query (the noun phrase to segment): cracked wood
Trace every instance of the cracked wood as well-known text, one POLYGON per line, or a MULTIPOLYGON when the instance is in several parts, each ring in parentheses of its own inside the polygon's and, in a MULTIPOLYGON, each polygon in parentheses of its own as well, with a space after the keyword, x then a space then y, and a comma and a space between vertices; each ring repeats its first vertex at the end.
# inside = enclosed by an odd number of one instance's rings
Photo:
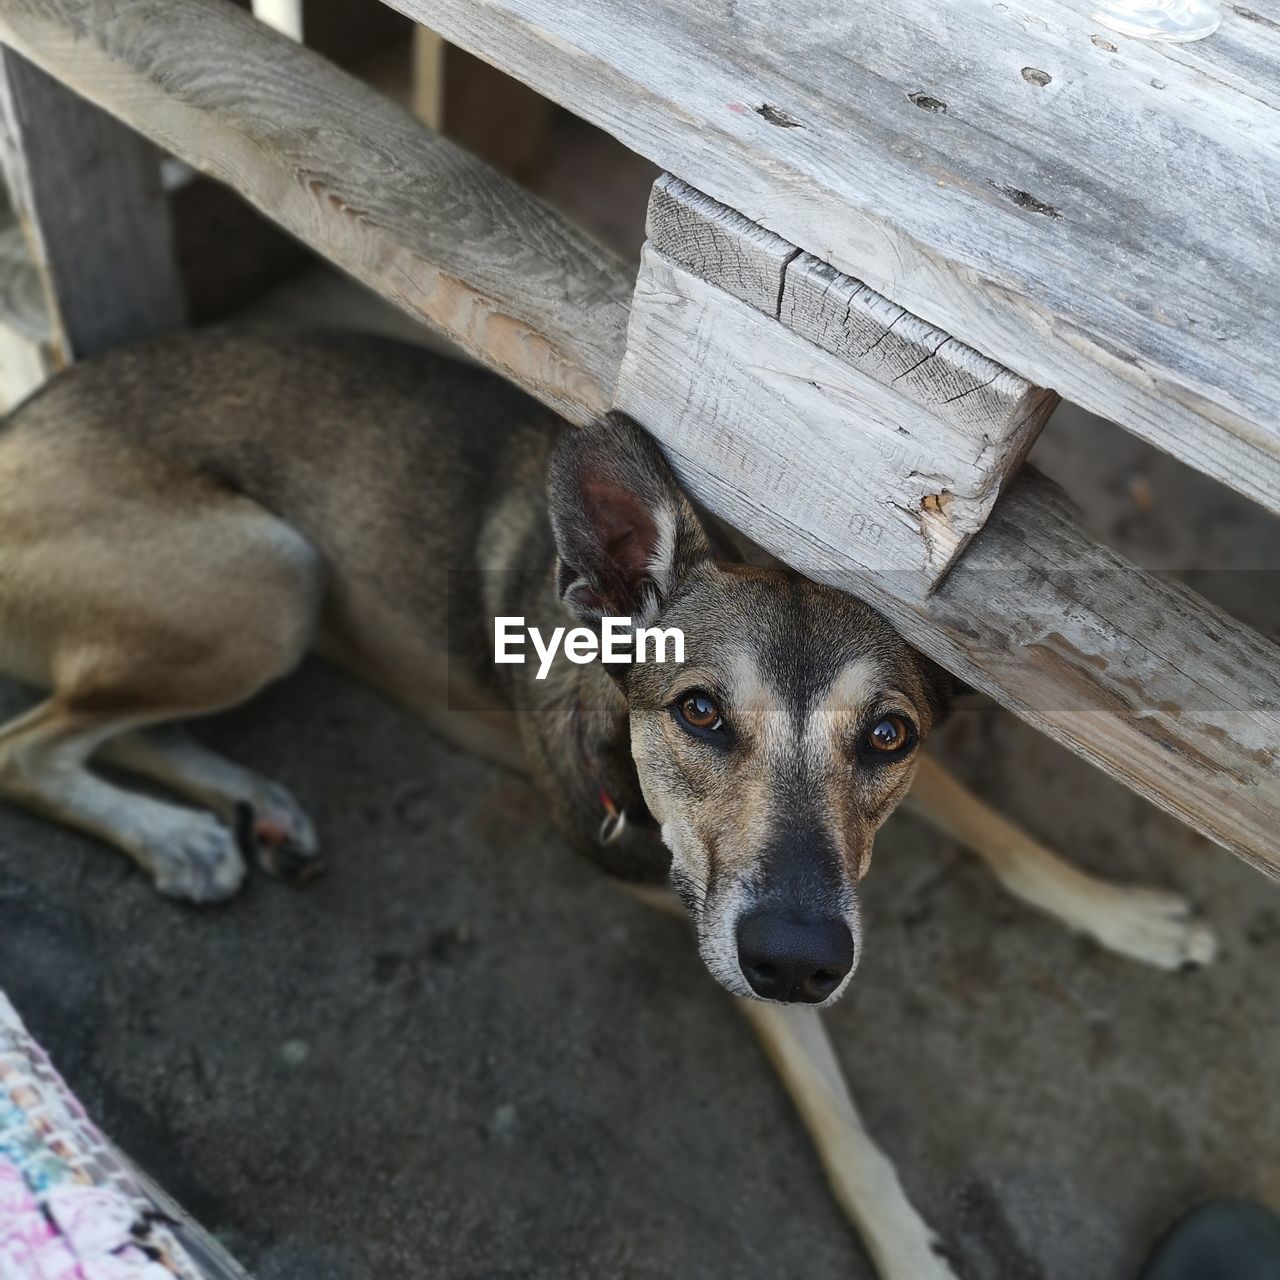
POLYGON ((676 178, 664 174, 653 186, 648 222, 649 240, 634 300, 620 397, 645 409, 638 415, 652 430, 723 431, 729 423, 743 437, 743 466, 773 470, 773 489, 782 505, 809 504, 828 512, 829 535, 837 538, 842 524, 857 531, 857 553, 865 565, 918 575, 922 591, 937 582, 985 519, 1004 481, 1018 467, 1057 399, 1018 377, 676 178), (783 462, 793 451, 823 472, 815 479, 783 462))

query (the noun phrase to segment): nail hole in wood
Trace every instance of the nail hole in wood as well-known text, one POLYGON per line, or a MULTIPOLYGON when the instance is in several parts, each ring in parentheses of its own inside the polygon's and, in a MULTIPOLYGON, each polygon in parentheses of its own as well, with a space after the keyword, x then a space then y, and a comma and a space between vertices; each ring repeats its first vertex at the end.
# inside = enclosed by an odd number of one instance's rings
POLYGON ((755 109, 756 113, 769 123, 782 128, 799 128, 803 127, 800 122, 784 111, 766 103, 755 109))
POLYGON ((921 109, 934 113, 947 113, 947 104, 943 101, 921 91, 917 91, 908 95, 911 102, 921 109))
POLYGON ((1022 78, 1029 83, 1039 87, 1044 87, 1051 83, 1052 77, 1045 71, 1032 67, 1024 67, 1021 71, 1022 78))
POLYGON ((1057 220, 1062 218, 1062 213, 1052 205, 1040 200, 1024 190, 990 181, 990 185, 1017 206, 1028 211, 1057 220))

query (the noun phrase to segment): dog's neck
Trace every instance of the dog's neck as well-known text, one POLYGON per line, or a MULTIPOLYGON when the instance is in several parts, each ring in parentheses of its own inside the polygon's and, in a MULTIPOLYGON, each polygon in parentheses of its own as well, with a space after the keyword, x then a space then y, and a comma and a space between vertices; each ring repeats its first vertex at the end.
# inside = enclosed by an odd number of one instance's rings
POLYGON ((599 663, 576 665, 559 654, 546 680, 537 681, 529 664, 511 669, 523 673, 520 697, 532 715, 534 741, 529 745, 535 771, 542 776, 545 791, 553 797, 563 826, 574 834, 576 846, 609 873, 625 879, 665 883, 670 862, 644 800, 631 749, 628 707, 624 691, 599 663))

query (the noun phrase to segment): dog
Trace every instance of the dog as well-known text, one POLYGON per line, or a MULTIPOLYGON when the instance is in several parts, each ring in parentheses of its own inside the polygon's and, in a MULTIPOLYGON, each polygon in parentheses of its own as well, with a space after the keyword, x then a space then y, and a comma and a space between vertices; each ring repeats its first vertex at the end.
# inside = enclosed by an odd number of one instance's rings
POLYGON ((931 819, 975 845, 1013 892, 1118 950, 1166 967, 1210 958, 1213 939, 1174 896, 1101 884, 1066 866, 988 812, 920 753, 958 691, 952 676, 910 646, 867 604, 774 565, 746 564, 686 497, 652 439, 621 413, 577 429, 489 374, 390 340, 344 334, 226 331, 174 337, 102 355, 53 379, 0 427, 0 668, 49 696, 0 730, 0 796, 116 845, 173 898, 212 903, 236 893, 251 859, 281 878, 305 879, 320 867, 316 835, 300 804, 281 787, 205 750, 177 724, 241 704, 314 652, 338 662, 466 747, 531 774, 570 844, 651 901, 674 887, 710 975, 739 998, 793 1092, 834 1184, 886 1280, 936 1280, 953 1274, 861 1125, 813 1011, 837 1001, 853 976, 862 946, 857 894, 877 832, 920 775, 931 819), (496 623, 517 617, 549 634, 571 623, 598 634, 608 618, 682 633, 684 661, 523 663, 495 661, 496 623), (125 789, 97 772, 99 763, 146 781, 181 803, 125 789))

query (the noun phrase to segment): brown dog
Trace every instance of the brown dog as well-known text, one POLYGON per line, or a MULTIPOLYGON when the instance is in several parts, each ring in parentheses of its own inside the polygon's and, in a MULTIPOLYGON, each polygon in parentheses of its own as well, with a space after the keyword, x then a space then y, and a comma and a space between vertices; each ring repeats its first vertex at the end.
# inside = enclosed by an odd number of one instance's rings
MULTIPOLYGON (((232 332, 180 337, 77 365, 20 408, 0 431, 0 668, 51 692, 44 702, 0 731, 0 794, 122 848, 171 896, 210 902, 236 892, 250 851, 275 873, 301 877, 315 867, 316 838, 301 808, 282 788, 208 752, 172 724, 244 702, 315 649, 347 666, 466 745, 532 772, 571 843, 625 880, 678 889, 708 970, 746 1006, 797 1097, 840 1196, 891 1280, 949 1276, 887 1162, 863 1133, 817 1022, 783 1006, 836 1000, 855 970, 860 942, 856 886, 869 866, 874 834, 911 787, 923 741, 950 704, 951 680, 863 603, 785 571, 726 562, 648 436, 619 414, 579 432, 490 376, 382 339, 232 332), (537 663, 495 663, 495 619, 520 619, 546 636, 574 622, 596 634, 610 617, 683 634, 683 662, 580 662, 560 652, 540 680, 537 663), (98 759, 162 786, 187 805, 137 795, 92 772, 98 759)), ((1213 940, 1176 897, 1103 885, 1075 872, 1001 822, 935 767, 920 771, 929 817, 981 851, 1012 891, 1128 955, 1166 966, 1210 958, 1213 940)))

